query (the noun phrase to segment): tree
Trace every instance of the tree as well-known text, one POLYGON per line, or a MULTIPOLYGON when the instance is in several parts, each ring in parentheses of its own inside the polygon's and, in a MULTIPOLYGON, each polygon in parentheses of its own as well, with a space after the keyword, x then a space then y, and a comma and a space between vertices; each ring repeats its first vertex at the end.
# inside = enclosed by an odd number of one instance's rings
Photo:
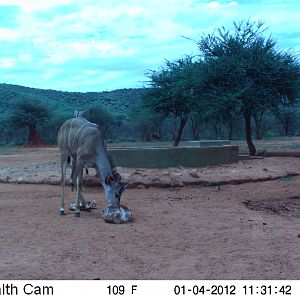
POLYGON ((198 140, 199 138, 200 133, 202 128, 203 121, 200 114, 196 112, 192 112, 190 115, 189 119, 189 123, 192 134, 193 141, 194 140, 198 140))
POLYGON ((200 136, 203 135, 204 130, 208 123, 209 119, 208 115, 204 112, 206 111, 194 111, 190 113, 189 120, 189 125, 192 135, 193 140, 199 140, 200 136))
POLYGON ((151 136, 152 126, 150 119, 151 119, 151 116, 148 111, 143 109, 139 106, 136 106, 131 110, 128 118, 131 123, 135 127, 139 134, 139 138, 143 141, 147 141, 146 142, 151 140, 151 136))
POLYGON ((257 140, 261 140, 262 138, 262 131, 261 129, 263 118, 265 112, 266 111, 262 109, 260 110, 254 110, 253 113, 252 113, 255 125, 255 129, 256 137, 257 140))
POLYGON ((154 128, 152 135, 152 140, 154 136, 155 136, 157 140, 161 141, 163 137, 163 130, 162 130, 164 122, 165 122, 166 116, 164 113, 158 113, 152 112, 151 119, 153 126, 153 130, 154 128))
POLYGON ((296 123, 297 119, 297 114, 295 108, 288 106, 281 106, 277 108, 277 109, 274 113, 276 117, 279 121, 282 127, 283 131, 286 136, 290 134, 293 126, 296 123))
POLYGON ((32 146, 36 145, 45 144, 44 143, 39 136, 37 132, 37 126, 43 125, 48 121, 50 117, 50 113, 46 107, 41 103, 37 101, 31 101, 27 99, 26 100, 22 100, 16 104, 12 113, 9 119, 9 123, 12 127, 16 128, 20 128, 27 127, 29 131, 28 145, 32 145, 32 146))
POLYGON ((45 141, 50 144, 57 143, 57 135, 59 130, 62 125, 66 120, 71 118, 74 117, 71 112, 72 111, 66 111, 68 112, 57 110, 51 109, 51 107, 48 109, 52 111, 52 113, 51 117, 42 127, 42 128, 37 127, 38 130, 43 141, 45 141))
POLYGON ((168 61, 157 71, 151 71, 148 75, 150 79, 150 89, 147 89, 143 97, 143 101, 144 107, 149 109, 164 116, 173 115, 174 117, 179 119, 179 124, 177 133, 174 140, 174 146, 178 146, 189 115, 192 110, 195 99, 193 92, 194 65, 192 57, 187 56, 172 62, 168 61))
POLYGON ((266 29, 263 23, 259 22, 252 22, 249 20, 238 23, 234 23, 234 29, 232 33, 223 27, 212 34, 203 36, 198 43, 199 48, 204 60, 205 65, 203 69, 203 78, 200 82, 201 88, 203 88, 210 105, 211 109, 225 109, 229 107, 233 113, 244 118, 245 126, 245 133, 250 155, 255 155, 256 149, 252 141, 251 124, 251 119, 257 112, 261 111, 275 109, 280 105, 291 105, 295 103, 299 92, 300 72, 300 68, 295 54, 291 51, 281 51, 276 48, 276 43, 271 36, 265 37, 264 33, 266 29))
POLYGON ((102 128, 104 135, 105 139, 106 137, 107 139, 110 134, 110 130, 109 132, 110 127, 116 123, 116 119, 115 119, 114 115, 101 106, 100 105, 96 105, 92 107, 91 106, 88 119, 92 122, 98 125, 102 128))
POLYGON ((157 134, 160 140, 161 139, 162 133, 162 126, 165 119, 164 115, 158 112, 158 113, 152 110, 148 107, 144 107, 143 105, 139 104, 137 104, 131 109, 128 120, 136 127, 139 132, 141 140, 144 141, 151 141, 153 133, 157 133, 157 134))

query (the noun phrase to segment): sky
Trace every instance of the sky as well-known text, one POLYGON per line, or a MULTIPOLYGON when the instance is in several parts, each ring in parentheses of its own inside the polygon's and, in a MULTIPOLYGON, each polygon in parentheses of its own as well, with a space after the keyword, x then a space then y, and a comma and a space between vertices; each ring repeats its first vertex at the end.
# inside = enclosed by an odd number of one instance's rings
POLYGON ((148 79, 145 74, 150 70, 156 70, 167 60, 174 60, 187 55, 199 55, 196 42, 204 34, 212 33, 216 28, 223 26, 230 29, 234 21, 238 21, 250 18, 254 21, 261 20, 269 27, 267 32, 277 40, 279 48, 286 49, 292 48, 300 54, 300 0, 238 0, 234 1, 178 0, 124 0, 120 1, 110 0, 0 0, 0 83, 15 84, 38 88, 83 92, 105 91, 124 88, 137 88, 146 86, 148 79))

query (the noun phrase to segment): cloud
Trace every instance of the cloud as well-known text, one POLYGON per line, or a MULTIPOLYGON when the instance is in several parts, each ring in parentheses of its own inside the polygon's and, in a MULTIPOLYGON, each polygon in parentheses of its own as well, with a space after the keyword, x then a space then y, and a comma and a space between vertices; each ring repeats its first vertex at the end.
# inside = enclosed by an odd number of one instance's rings
POLYGON ((220 3, 216 1, 212 1, 212 2, 207 3, 205 6, 212 9, 219 9, 221 5, 220 4, 220 3))
POLYGON ((233 1, 223 4, 217 1, 212 1, 208 3, 204 6, 207 8, 215 10, 225 9, 227 8, 231 9, 233 7, 238 5, 238 2, 234 1, 233 1))
POLYGON ((93 75, 97 73, 97 70, 92 70, 88 69, 90 70, 86 70, 83 72, 87 75, 93 75))
POLYGON ((22 53, 18 56, 18 60, 22 63, 31 63, 33 59, 31 54, 29 53, 22 53))
POLYGON ((300 5, 291 0, 267 0, 263 1, 238 0, 234 1, 220 0, 216 1, 202 0, 148 0, 133 1, 103 0, 54 0, 48 1, 26 0, 0 0, 0 77, 6 76, 7 82, 39 87, 75 90, 80 91, 96 91, 115 88, 141 86, 145 78, 144 74, 149 69, 156 69, 167 59, 172 60, 187 54, 197 55, 198 51, 196 43, 181 37, 186 36, 197 41, 203 33, 210 33, 221 25, 231 29, 233 21, 244 19, 263 20, 270 28, 269 32, 278 40, 279 46, 284 48, 293 47, 299 50, 298 20, 300 19, 300 5))
POLYGON ((66 46, 73 54, 74 56, 83 58, 90 57, 100 58, 115 57, 123 57, 130 56, 135 54, 135 50, 131 48, 131 49, 122 48, 122 45, 116 42, 106 41, 100 42, 95 40, 91 40, 87 43, 77 42, 73 42, 66 46))
POLYGON ((0 58, 0 68, 6 69, 10 69, 14 67, 16 62, 17 61, 13 58, 9 58, 3 57, 5 58, 0 58))
POLYGON ((20 39, 20 33, 17 31, 12 29, 0 28, 0 41, 7 42, 12 42, 16 41, 20 39))
POLYGON ((70 4, 71 0, 45 0, 41 1, 33 0, 0 0, 0 6, 15 6, 19 7, 25 12, 33 12, 37 11, 48 10, 58 6, 70 4))

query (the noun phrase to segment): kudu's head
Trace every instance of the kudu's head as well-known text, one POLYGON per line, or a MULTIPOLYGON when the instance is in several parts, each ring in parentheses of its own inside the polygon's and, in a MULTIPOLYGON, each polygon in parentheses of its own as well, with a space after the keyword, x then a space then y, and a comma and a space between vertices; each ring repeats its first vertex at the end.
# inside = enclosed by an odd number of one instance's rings
POLYGON ((121 196, 123 192, 127 187, 128 186, 126 183, 122 183, 121 181, 121 177, 119 173, 115 173, 114 175, 110 175, 106 177, 105 182, 105 190, 109 204, 110 205, 119 205, 120 203, 121 196))
POLYGON ((84 111, 73 110, 73 114, 75 118, 83 118, 85 119, 89 117, 90 116, 91 110, 89 109, 84 111))

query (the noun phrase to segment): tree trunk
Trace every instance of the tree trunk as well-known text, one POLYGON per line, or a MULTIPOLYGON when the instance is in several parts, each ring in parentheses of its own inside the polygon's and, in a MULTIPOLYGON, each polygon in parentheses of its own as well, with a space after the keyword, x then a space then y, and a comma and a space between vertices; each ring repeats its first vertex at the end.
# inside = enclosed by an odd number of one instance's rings
POLYGON ((246 112, 245 115, 245 123, 246 135, 246 139, 249 150, 250 155, 253 156, 256 154, 256 149, 252 141, 251 132, 251 116, 250 112, 246 112))
POLYGON ((179 142, 180 142, 183 131, 184 128, 186 124, 188 119, 187 117, 184 117, 180 119, 180 122, 178 131, 174 141, 174 146, 178 146, 179 142))
POLYGON ((255 115, 254 116, 255 128, 256 138, 257 140, 261 140, 262 138, 262 134, 261 127, 263 114, 262 112, 259 116, 255 115))
POLYGON ((39 145, 43 145, 45 144, 42 140, 38 135, 35 128, 34 127, 30 127, 32 128, 29 128, 29 134, 28 145, 32 146, 39 145))
POLYGON ((193 128, 192 126, 192 130, 193 140, 199 140, 199 136, 200 132, 199 124, 196 124, 193 128))
POLYGON ((232 139, 233 131, 233 123, 231 123, 233 122, 229 123, 228 128, 229 129, 228 132, 228 139, 231 140, 232 139))
POLYGON ((198 140, 199 138, 199 125, 201 125, 199 121, 197 123, 197 119, 192 117, 190 117, 190 127, 192 132, 192 136, 193 140, 198 140))
POLYGON ((218 125, 214 124, 214 130, 216 138, 218 138, 219 132, 219 130, 218 125))
MULTIPOLYGON (((285 113, 287 114, 281 113, 283 114, 277 113, 276 116, 280 122, 282 126, 283 132, 286 136, 288 136, 290 132, 293 125, 296 121, 297 120, 295 115, 291 113, 285 113)), ((282 135, 282 132, 281 133, 282 135)))
POLYGON ((219 122, 214 124, 214 130, 216 138, 216 139, 220 140, 218 139, 223 139, 223 125, 219 120, 219 122))
POLYGON ((287 136, 291 133, 290 132, 292 126, 295 122, 295 120, 294 120, 290 117, 288 116, 283 122, 283 126, 285 135, 287 136))
POLYGON ((285 120, 285 123, 284 121, 283 125, 285 136, 288 136, 289 134, 289 129, 290 125, 288 120, 285 120))
POLYGON ((193 140, 197 140, 198 138, 198 132, 196 128, 192 125, 191 124, 192 136, 193 136, 193 140))
POLYGON ((162 139, 162 130, 164 122, 165 119, 161 120, 163 121, 154 121, 155 130, 158 134, 158 141, 161 141, 162 139))
POLYGON ((141 136, 141 140, 144 141, 149 142, 147 141, 151 141, 151 135, 147 126, 142 126, 140 129, 141 136))
POLYGON ((162 139, 162 124, 161 126, 157 126, 158 137, 158 141, 161 141, 162 139))
POLYGON ((261 140, 262 138, 262 134, 260 128, 261 127, 256 127, 256 138, 257 140, 261 140))

